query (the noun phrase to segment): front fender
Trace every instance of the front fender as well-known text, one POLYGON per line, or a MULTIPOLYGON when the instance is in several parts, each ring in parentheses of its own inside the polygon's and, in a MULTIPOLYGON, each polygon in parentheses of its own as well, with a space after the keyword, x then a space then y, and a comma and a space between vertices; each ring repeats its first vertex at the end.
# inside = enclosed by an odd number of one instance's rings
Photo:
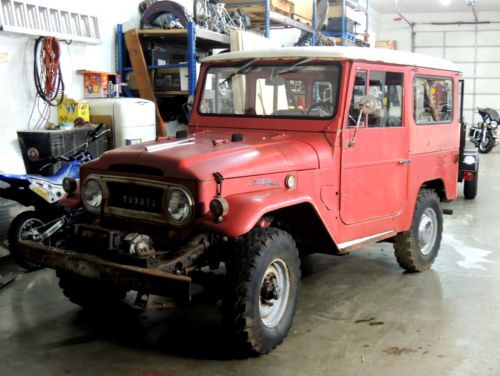
POLYGON ((267 213, 283 208, 303 203, 312 203, 312 199, 307 195, 298 191, 284 191, 281 189, 272 190, 233 195, 225 197, 229 204, 229 211, 220 224, 216 222, 212 214, 208 213, 197 221, 197 225, 203 231, 221 234, 225 236, 236 237, 240 236, 248 232, 255 226, 259 219, 267 213))

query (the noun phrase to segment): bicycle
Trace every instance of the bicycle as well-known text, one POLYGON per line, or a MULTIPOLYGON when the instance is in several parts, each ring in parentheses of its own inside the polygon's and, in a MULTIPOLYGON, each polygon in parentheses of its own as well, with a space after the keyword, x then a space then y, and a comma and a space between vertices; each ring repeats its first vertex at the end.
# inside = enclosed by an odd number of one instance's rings
POLYGON ((220 2, 219 0, 195 0, 194 5, 194 21, 201 27, 219 33, 228 34, 233 30, 246 30, 250 25, 250 21, 248 16, 244 14, 244 12, 238 9, 230 14, 225 7, 225 4, 220 2))

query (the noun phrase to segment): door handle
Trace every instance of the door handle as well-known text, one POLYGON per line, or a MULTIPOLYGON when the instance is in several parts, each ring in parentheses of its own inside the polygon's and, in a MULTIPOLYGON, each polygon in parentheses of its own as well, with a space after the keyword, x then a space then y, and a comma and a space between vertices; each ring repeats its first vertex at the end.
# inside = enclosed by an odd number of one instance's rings
POLYGON ((399 161, 400 164, 405 165, 409 165, 411 161, 412 160, 407 159, 403 159, 399 161))

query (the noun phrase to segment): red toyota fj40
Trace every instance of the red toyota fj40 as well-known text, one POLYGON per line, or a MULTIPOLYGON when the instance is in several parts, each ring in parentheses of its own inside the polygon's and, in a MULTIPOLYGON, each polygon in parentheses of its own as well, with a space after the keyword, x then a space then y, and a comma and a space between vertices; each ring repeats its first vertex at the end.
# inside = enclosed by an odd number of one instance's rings
MULTIPOLYGON (((120 300, 132 289, 141 297, 157 295, 190 301, 192 283, 203 284, 210 270, 218 270, 223 275, 222 308, 223 323, 240 350, 264 355, 282 342, 289 330, 298 300, 301 255, 314 252, 342 255, 372 242, 392 241, 398 264, 407 271, 418 272, 430 268, 440 248, 443 225, 440 201, 456 198, 460 150, 459 69, 448 61, 405 52, 343 47, 310 47, 218 54, 204 60, 193 105, 189 134, 116 149, 81 167, 81 200, 88 214, 87 219, 66 228, 55 247, 24 240, 22 253, 30 261, 56 269, 64 293, 75 303, 88 306, 120 300)), ((67 184, 68 190, 74 190, 74 184, 67 184)))

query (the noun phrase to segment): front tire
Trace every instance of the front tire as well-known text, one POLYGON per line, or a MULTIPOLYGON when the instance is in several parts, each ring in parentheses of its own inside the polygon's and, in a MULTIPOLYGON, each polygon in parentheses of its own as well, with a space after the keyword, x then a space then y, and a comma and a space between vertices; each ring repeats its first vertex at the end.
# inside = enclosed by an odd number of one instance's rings
POLYGON ((478 149, 480 153, 484 154, 488 153, 492 150, 495 145, 495 140, 493 136, 489 133, 488 133, 484 142, 481 141, 478 146, 478 149))
POLYGON ((19 240, 28 240, 35 241, 33 237, 33 231, 36 231, 36 228, 43 227, 46 222, 41 216, 34 211, 30 210, 21 213, 15 217, 10 226, 8 231, 9 251, 14 261, 23 268, 29 271, 34 271, 42 268, 41 266, 26 260, 20 253, 19 240))
POLYGON ((242 242, 231 251, 226 260, 227 276, 227 289, 222 304, 223 324, 237 352, 242 355, 257 355, 266 354, 279 345, 286 337, 291 326, 297 303, 300 283, 300 262, 297 248, 292 236, 283 230, 272 228, 256 228, 242 238, 242 242))
POLYGON ((437 194, 432 190, 422 189, 418 195, 414 212, 411 228, 407 231, 398 234, 395 238, 394 246, 395 254, 398 264, 404 269, 411 272, 420 272, 429 269, 433 263, 439 251, 442 236, 443 224, 442 212, 437 194))

